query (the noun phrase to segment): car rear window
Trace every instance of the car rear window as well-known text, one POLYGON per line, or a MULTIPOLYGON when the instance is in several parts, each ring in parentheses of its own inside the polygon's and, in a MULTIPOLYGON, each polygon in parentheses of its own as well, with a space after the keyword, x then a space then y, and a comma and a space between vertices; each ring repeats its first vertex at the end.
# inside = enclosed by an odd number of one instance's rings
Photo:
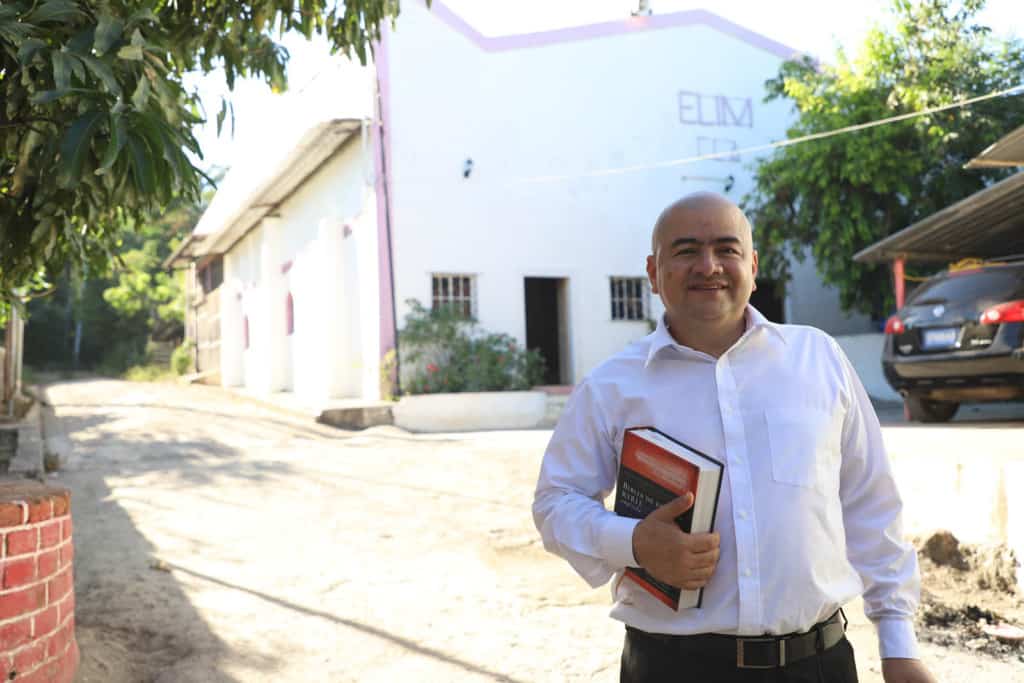
POLYGON ((939 279, 924 283, 912 296, 909 303, 913 305, 920 305, 934 303, 956 303, 983 300, 1009 300, 1024 297, 1024 268, 1008 267, 1002 267, 943 276, 939 279))

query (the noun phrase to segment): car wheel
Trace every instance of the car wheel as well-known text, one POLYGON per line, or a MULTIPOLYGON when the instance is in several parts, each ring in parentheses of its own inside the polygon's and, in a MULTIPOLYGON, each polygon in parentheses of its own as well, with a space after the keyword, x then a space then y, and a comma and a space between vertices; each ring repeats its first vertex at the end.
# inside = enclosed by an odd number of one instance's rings
POLYGON ((911 395, 904 398, 911 420, 927 423, 933 423, 948 422, 956 413, 960 404, 956 402, 935 401, 911 395))

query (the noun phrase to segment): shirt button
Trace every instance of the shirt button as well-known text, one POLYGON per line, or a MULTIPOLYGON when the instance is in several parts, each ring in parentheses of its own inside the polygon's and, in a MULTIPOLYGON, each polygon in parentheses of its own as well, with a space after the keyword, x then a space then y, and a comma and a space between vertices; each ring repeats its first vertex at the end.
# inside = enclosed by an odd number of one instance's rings
POLYGON ((748 515, 747 511, 745 509, 741 509, 739 512, 739 517, 744 520, 747 519, 748 515))
POLYGON ((750 569, 748 568, 749 569, 744 569, 743 574, 746 577, 750 577, 752 573, 750 569))

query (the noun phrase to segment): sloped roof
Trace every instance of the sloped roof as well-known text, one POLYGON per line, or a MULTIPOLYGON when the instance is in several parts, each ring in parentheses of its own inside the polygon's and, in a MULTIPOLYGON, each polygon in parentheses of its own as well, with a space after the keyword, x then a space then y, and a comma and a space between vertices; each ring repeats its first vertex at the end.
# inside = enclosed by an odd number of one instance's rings
POLYGON ((900 258, 910 261, 929 262, 949 262, 968 257, 989 258, 1024 253, 1024 172, 1020 172, 947 207, 860 251, 853 258, 859 262, 882 262, 900 258))
POLYGON ((987 148, 980 154, 964 167, 969 169, 1024 166, 1024 126, 1021 126, 1000 139, 987 148))

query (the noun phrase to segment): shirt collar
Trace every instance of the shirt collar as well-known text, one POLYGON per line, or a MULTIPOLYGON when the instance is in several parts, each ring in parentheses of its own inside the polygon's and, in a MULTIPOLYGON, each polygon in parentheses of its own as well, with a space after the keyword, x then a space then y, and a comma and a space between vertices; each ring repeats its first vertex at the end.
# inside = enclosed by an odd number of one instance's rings
MULTIPOLYGON (((651 342, 645 364, 646 368, 661 350, 666 347, 685 348, 674 339, 668 329, 664 314, 659 319, 655 330, 651 336, 651 342)), ((770 321, 752 306, 748 304, 745 312, 746 328, 742 339, 748 336, 758 328, 764 328, 785 345, 786 339, 779 325, 770 321)))

